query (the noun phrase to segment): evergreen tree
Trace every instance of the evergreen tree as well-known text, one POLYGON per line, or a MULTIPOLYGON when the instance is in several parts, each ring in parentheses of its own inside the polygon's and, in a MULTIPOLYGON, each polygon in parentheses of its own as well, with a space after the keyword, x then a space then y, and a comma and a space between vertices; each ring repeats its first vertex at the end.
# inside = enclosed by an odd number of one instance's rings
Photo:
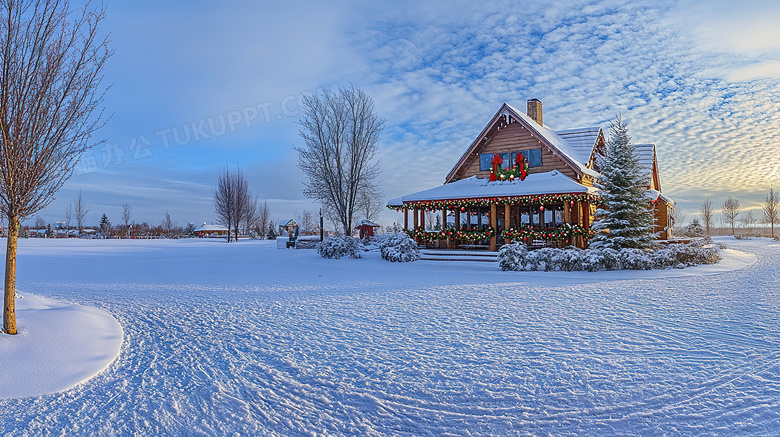
POLYGON ((601 195, 604 202, 603 208, 599 208, 596 213, 597 220, 592 227, 598 233, 590 246, 594 248, 610 248, 618 250, 625 248, 648 248, 655 237, 653 230, 653 213, 649 206, 649 201, 646 195, 649 184, 648 175, 638 162, 636 151, 631 142, 626 123, 618 116, 616 120, 610 123, 610 137, 606 147, 606 154, 601 165, 601 195))
POLYGON ((101 218, 100 223, 100 229, 104 236, 107 236, 111 228, 110 220, 109 219, 105 213, 104 213, 101 218))
POLYGON ((275 240, 277 236, 276 227, 276 226, 273 220, 269 223, 268 227, 267 238, 270 240, 275 240))

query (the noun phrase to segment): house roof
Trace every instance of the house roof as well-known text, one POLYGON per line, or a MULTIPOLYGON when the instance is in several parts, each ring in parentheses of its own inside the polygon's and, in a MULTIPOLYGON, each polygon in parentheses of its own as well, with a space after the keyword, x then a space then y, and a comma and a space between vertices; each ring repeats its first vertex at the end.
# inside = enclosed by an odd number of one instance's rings
POLYGON ((582 128, 555 131, 555 133, 567 143, 571 152, 578 161, 586 164, 589 162, 592 152, 601 132, 601 127, 588 127, 582 128))
POLYGON ((448 174, 445 182, 450 182, 469 156, 482 144, 482 140, 491 128, 503 117, 508 116, 520 122, 540 139, 545 141, 553 153, 557 155, 573 168, 577 173, 598 176, 596 172, 586 167, 601 130, 597 127, 565 130, 557 132, 545 125, 541 125, 532 119, 522 111, 504 102, 501 107, 448 174))
POLYGON ((491 182, 486 179, 480 179, 475 176, 390 200, 387 206, 398 206, 410 202, 440 200, 451 200, 469 198, 506 197, 533 195, 555 194, 594 193, 598 190, 578 183, 560 172, 554 170, 549 172, 531 174, 523 181, 497 181, 491 182))
POLYGON ((655 179, 655 188, 660 191, 660 183, 659 176, 657 171, 656 150, 655 144, 635 144, 634 147, 636 151, 638 162, 643 169, 647 177, 655 179))
POLYGON ((206 232, 223 231, 227 232, 228 228, 224 226, 215 224, 205 224, 204 222, 204 224, 194 230, 194 232, 206 232))
POLYGON ((365 219, 363 219, 358 222, 356 226, 361 226, 380 227, 380 225, 373 222, 369 220, 365 219))

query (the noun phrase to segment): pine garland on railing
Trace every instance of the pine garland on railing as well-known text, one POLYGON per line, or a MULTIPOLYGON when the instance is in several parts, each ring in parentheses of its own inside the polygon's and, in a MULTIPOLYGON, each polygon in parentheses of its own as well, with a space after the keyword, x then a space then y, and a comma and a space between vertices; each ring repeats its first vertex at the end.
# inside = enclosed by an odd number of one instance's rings
POLYGON ((564 224, 555 229, 542 229, 530 227, 516 228, 512 228, 502 231, 501 238, 508 239, 515 241, 519 241, 529 239, 535 240, 558 241, 570 240, 575 236, 581 236, 589 239, 594 236, 594 232, 579 225, 564 224))
POLYGON ((465 207, 484 206, 488 206, 492 203, 500 205, 510 204, 511 205, 528 205, 533 206, 557 203, 569 202, 572 206, 576 202, 587 202, 597 205, 601 204, 601 198, 596 195, 588 193, 579 193, 573 194, 551 194, 522 196, 478 198, 466 199, 438 200, 420 201, 405 203, 402 205, 389 205, 388 208, 396 210, 408 210, 417 208, 427 210, 458 210, 465 211, 465 207))

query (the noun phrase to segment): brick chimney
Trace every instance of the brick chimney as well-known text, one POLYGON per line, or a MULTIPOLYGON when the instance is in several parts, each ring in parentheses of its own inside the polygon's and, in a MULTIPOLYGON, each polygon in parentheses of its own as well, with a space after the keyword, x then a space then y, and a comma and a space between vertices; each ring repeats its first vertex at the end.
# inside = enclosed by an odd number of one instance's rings
POLYGON ((531 99, 527 101, 527 115, 532 119, 540 125, 544 125, 543 124, 542 101, 536 99, 531 99))

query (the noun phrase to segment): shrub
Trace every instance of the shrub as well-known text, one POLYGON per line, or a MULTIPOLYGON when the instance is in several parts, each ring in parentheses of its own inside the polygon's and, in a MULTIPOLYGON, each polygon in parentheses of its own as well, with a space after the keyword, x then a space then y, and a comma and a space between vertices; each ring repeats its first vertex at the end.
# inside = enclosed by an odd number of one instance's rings
POLYGON ((680 268, 703 264, 714 264, 720 260, 719 247, 714 247, 705 239, 686 244, 674 244, 655 250, 648 250, 625 248, 619 251, 607 248, 595 249, 580 249, 572 247, 562 249, 544 248, 530 252, 525 245, 517 243, 503 246, 498 255, 499 266, 501 270, 527 270, 534 271, 542 268, 546 271, 556 270, 565 271, 638 270, 680 268))
POLYGON ((355 259, 362 257, 361 253, 359 240, 349 237, 344 237, 337 236, 325 238, 318 246, 317 251, 323 258, 332 259, 337 259, 346 256, 355 259))
POLYGON ((405 233, 390 233, 379 236, 374 239, 373 243, 380 248, 382 258, 392 262, 409 262, 419 260, 420 256, 417 242, 405 233))
POLYGON ((528 251, 525 244, 513 243, 504 245, 500 249, 498 255, 499 268, 503 271, 515 271, 524 270, 527 264, 527 257, 528 251))

